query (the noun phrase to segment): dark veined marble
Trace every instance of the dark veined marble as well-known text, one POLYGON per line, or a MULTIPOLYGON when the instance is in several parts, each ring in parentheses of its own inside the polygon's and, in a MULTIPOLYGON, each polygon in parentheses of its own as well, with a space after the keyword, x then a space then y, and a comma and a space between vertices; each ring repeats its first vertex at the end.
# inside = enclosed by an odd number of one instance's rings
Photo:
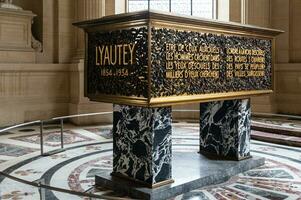
MULTIPOLYGON (((162 97, 174 95, 189 95, 237 91, 260 90, 268 90, 272 88, 272 44, 271 40, 260 39, 249 37, 231 36, 220 34, 204 33, 192 31, 180 31, 175 29, 159 28, 152 28, 151 33, 151 52, 152 74, 152 80, 151 97, 162 97), (219 78, 179 78, 167 79, 165 74, 166 72, 166 49, 165 44, 189 44, 197 46, 208 46, 213 45, 221 49, 219 65, 220 65, 219 74, 219 78), (252 49, 256 50, 260 49, 265 51, 265 77, 242 77, 226 78, 226 52, 228 48, 233 48, 252 49)), ((181 53, 186 53, 188 52, 182 49, 181 53)))
POLYGON ((113 126, 113 172, 115 173, 124 175, 146 183, 151 185, 165 180, 171 179, 171 158, 172 154, 171 147, 171 107, 153 108, 149 108, 121 105, 114 105, 113 126))
POLYGON ((242 100, 234 100, 218 101, 200 104, 200 151, 214 155, 217 155, 221 157, 240 160, 246 158, 250 156, 250 131, 251 133, 250 124, 250 99, 244 99, 242 100))
POLYGON ((87 63, 87 93, 96 95, 98 94, 119 95, 130 96, 147 97, 147 86, 148 48, 147 35, 148 35, 146 26, 139 28, 134 28, 122 30, 113 31, 109 32, 98 32, 88 33, 88 43, 87 56, 88 54, 87 63), (103 67, 95 65, 96 55, 95 50, 95 46, 100 45, 109 45, 130 44, 134 43, 136 44, 136 49, 134 57, 135 61, 134 64, 124 65, 123 64, 119 65, 109 66, 111 65, 105 66, 109 69, 128 69, 128 76, 106 76, 108 77, 101 76, 101 68, 103 67))

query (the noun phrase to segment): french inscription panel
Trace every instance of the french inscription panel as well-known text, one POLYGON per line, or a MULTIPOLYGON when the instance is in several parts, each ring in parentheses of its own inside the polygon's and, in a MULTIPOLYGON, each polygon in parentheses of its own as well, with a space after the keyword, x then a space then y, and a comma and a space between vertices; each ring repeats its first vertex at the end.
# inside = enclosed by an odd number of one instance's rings
POLYGON ((195 32, 193 31, 182 31, 164 28, 152 28, 151 54, 152 72, 152 82, 151 97, 165 97, 179 95, 189 95, 232 92, 239 91, 264 90, 272 90, 272 44, 271 40, 254 38, 253 37, 231 36, 219 34, 195 32))

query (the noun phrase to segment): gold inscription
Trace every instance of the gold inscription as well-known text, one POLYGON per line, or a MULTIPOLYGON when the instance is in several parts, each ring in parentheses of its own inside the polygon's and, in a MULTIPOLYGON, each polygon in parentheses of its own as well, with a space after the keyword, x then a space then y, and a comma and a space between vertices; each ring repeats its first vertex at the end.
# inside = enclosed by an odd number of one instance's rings
POLYGON ((134 43, 132 44, 125 44, 105 45, 101 45, 95 46, 95 65, 101 67, 101 76, 107 76, 105 77, 114 76, 128 76, 129 73, 127 68, 123 66, 126 66, 135 64, 135 50, 136 44, 134 43), (116 66, 119 68, 114 68, 114 66, 116 66))
POLYGON ((204 45, 197 46, 190 44, 165 44, 166 54, 166 78, 171 79, 194 78, 218 78, 219 76, 220 64, 219 66, 220 58, 220 49, 213 45, 208 46, 204 45))
POLYGON ((259 49, 251 49, 233 48, 229 48, 225 51, 227 51, 226 64, 227 62, 226 71, 226 76, 227 78, 240 77, 240 78, 245 77, 261 77, 265 76, 265 53, 263 50, 259 49))
MULTIPOLYGON (((196 78, 219 78, 220 75, 221 63, 220 64, 221 59, 220 54, 221 50, 219 47, 212 45, 200 45, 200 46, 189 44, 171 44, 169 43, 165 45, 166 55, 165 56, 166 63, 165 67, 166 71, 166 78, 171 79, 196 78)), ((226 48, 226 78, 240 77, 238 78, 247 77, 260 77, 265 76, 265 52, 260 49, 226 48)))

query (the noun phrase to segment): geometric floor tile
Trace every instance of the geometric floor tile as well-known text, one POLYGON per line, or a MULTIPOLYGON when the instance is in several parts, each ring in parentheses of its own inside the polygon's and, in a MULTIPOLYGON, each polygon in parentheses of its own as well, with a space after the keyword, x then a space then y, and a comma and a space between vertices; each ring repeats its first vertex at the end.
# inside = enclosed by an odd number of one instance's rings
MULTIPOLYGON (((38 151, 38 149, 31 148, 19 146, 17 145, 2 143, 0 143, 0 155, 10 156, 17 157, 22 156, 26 154, 32 153, 36 151, 38 151)), ((0 162, 1 164, 1 160, 0 162)))
POLYGON ((101 136, 107 139, 112 139, 113 136, 112 131, 112 127, 99 127, 95 128, 89 128, 85 129, 85 130, 93 133, 99 136, 101 136))
MULTIPOLYGON (((64 131, 63 136, 64 144, 71 144, 81 142, 91 141, 92 139, 88 137, 86 137, 78 133, 69 130, 65 130, 67 131, 64 131)), ((43 135, 43 139, 44 145, 53 147, 60 146, 61 142, 60 132, 54 131, 56 132, 52 132, 44 133, 43 135)), ((11 139, 25 142, 37 144, 40 144, 40 135, 38 134, 31 134, 33 135, 28 135, 15 137, 9 138, 11 139)))

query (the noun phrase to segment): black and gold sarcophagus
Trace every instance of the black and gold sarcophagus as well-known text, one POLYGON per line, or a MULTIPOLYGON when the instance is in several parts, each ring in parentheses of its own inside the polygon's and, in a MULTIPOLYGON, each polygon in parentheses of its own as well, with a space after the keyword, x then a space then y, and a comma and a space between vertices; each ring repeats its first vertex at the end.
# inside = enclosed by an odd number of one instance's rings
POLYGON ((227 23, 210 20, 205 20, 148 11, 132 13, 110 16, 99 19, 75 23, 75 25, 84 29, 86 33, 85 84, 85 94, 90 100, 130 105, 154 107, 171 105, 180 103, 201 102, 216 100, 245 98, 254 95, 271 93, 273 89, 273 66, 274 56, 273 52, 275 37, 280 31, 271 29, 261 28, 232 23, 227 23))
POLYGON ((273 78, 274 45, 276 37, 281 31, 238 24, 199 19, 187 16, 178 16, 167 13, 161 13, 150 11, 138 12, 104 17, 99 19, 75 23, 78 27, 85 29, 86 36, 85 75, 85 96, 94 101, 114 103, 113 124, 113 169, 111 174, 105 173, 96 176, 95 181, 97 185, 119 191, 123 191, 128 195, 141 199, 168 199, 174 196, 205 185, 220 183, 234 175, 264 164, 264 158, 251 158, 250 151, 250 96, 254 95, 271 93, 274 89, 273 78), (172 105, 174 104, 200 102, 200 123, 199 154, 184 152, 172 153, 172 105), (218 162, 219 158, 223 159, 240 160, 240 162, 218 162), (177 166, 172 168, 172 163, 177 166), (208 159, 207 155, 214 159, 208 159))

